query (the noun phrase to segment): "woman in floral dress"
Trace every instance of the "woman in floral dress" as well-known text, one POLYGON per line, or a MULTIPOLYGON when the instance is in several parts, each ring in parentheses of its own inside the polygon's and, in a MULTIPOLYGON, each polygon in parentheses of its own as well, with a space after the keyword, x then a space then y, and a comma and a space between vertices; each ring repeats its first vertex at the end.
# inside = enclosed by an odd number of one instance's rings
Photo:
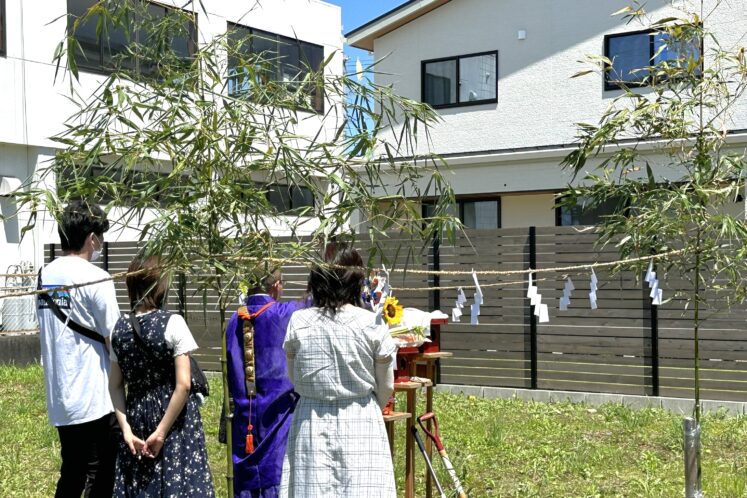
POLYGON ((140 330, 139 337, 135 332, 130 315, 124 315, 116 324, 112 337, 113 356, 110 377, 110 392, 124 441, 120 445, 116 467, 114 497, 213 497, 214 493, 199 410, 199 401, 195 394, 190 394, 191 376, 189 353, 198 348, 183 317, 161 310, 168 291, 168 280, 160 274, 158 257, 143 260, 136 258, 129 267, 129 272, 144 271, 127 277, 128 292, 140 330), (127 388, 126 401, 124 390, 125 384, 127 388))
POLYGON ((300 399, 295 411, 284 462, 280 497, 294 498, 348 497, 353 498, 396 498, 396 492, 392 461, 381 410, 387 402, 393 390, 393 359, 396 349, 386 326, 376 325, 374 313, 359 307, 364 276, 361 257, 353 248, 338 248, 326 256, 335 269, 313 268, 309 278, 309 285, 315 307, 297 311, 291 316, 284 345, 288 362, 288 369, 300 399))

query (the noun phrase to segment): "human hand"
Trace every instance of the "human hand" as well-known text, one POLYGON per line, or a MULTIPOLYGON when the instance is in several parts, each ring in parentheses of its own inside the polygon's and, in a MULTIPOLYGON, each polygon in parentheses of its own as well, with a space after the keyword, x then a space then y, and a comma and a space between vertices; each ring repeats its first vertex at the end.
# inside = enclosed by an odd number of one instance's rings
POLYGON ((143 453, 146 457, 151 458, 156 458, 160 452, 163 446, 165 438, 163 434, 160 431, 156 430, 148 437, 144 444, 143 453))
POLYGON ((142 453, 145 445, 145 442, 141 439, 135 436, 130 430, 123 432, 123 437, 125 442, 133 455, 138 455, 142 453))

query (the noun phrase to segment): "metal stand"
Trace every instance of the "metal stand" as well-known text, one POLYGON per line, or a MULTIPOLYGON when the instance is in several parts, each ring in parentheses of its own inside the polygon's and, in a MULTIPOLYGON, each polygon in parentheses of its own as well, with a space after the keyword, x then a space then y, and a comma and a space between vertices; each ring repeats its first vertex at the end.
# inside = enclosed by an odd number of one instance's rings
POLYGON ((700 436, 701 428, 694 419, 690 417, 686 417, 683 422, 684 436, 684 452, 685 474, 685 498, 702 498, 701 481, 700 452, 700 436))

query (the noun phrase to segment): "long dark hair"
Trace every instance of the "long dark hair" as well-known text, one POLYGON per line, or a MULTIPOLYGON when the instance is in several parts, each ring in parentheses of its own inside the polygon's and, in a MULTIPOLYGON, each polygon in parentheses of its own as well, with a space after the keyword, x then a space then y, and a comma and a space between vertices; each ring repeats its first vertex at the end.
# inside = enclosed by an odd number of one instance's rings
POLYGON ((364 275, 362 258, 356 249, 346 245, 333 242, 326 247, 324 257, 326 265, 315 265, 311 270, 308 283, 309 290, 316 306, 333 315, 345 304, 361 305, 361 295, 364 275))

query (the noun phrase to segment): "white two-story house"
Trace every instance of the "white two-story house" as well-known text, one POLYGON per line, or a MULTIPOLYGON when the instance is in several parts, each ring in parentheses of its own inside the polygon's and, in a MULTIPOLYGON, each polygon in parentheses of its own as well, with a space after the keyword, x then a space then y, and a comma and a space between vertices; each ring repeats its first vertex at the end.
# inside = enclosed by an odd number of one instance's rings
MULTIPOLYGON (((610 15, 630 3, 625 0, 411 0, 346 34, 347 44, 374 53, 376 84, 391 85, 398 94, 433 105, 443 119, 431 129, 432 148, 449 163, 448 179, 456 193, 460 218, 467 227, 480 229, 587 224, 594 223, 600 213, 584 213, 579 209, 554 209, 556 197, 571 181, 571 175, 558 165, 574 146, 578 122, 596 123, 621 89, 610 80, 612 74, 631 83, 642 75, 631 70, 648 65, 660 40, 640 24, 610 15), (605 56, 614 61, 614 69, 605 76, 599 73, 571 79, 572 75, 589 68, 580 62, 587 56, 605 56)), ((720 2, 719 8, 712 12, 715 1, 707 0, 705 21, 726 51, 747 46, 747 8, 744 2, 720 2)), ((699 7, 701 2, 654 0, 645 3, 652 20, 681 15, 680 7, 699 7)), ((729 142, 742 151, 747 145, 747 104, 743 103, 729 124, 729 142)), ((744 203, 740 198, 733 208, 743 214, 744 203)), ((706 39, 704 49, 708 65, 708 51, 713 45, 706 39)))
MULTIPOLYGON (((66 28, 94 4, 93 0, 0 0, 0 212, 9 218, 0 223, 0 273, 4 273, 9 266, 25 262, 36 268, 43 264, 43 244, 58 242, 55 224, 46 217, 22 238, 21 231, 28 221, 28 212, 15 213, 18 208, 8 194, 29 184, 29 180, 54 157, 60 145, 50 139, 64 130, 64 123, 77 110, 69 100, 69 78, 55 77, 56 68, 53 58, 57 45, 65 36, 66 28)), ((228 1, 208 0, 189 2, 173 0, 144 1, 153 16, 167 15, 176 8, 193 10, 197 14, 183 38, 172 41, 176 52, 188 58, 197 46, 229 31, 244 37, 251 35, 262 41, 261 50, 280 54, 276 78, 285 79, 284 67, 302 67, 300 57, 304 58, 303 63, 320 66, 331 55, 331 60, 325 67, 326 75, 332 77, 343 73, 341 8, 319 0, 228 1)), ((126 41, 121 32, 111 31, 106 39, 97 35, 95 22, 78 27, 75 35, 83 53, 78 55, 79 81, 73 83, 79 95, 91 95, 111 68, 111 57, 126 41)), ((299 126, 298 133, 314 136, 322 126, 336 129, 337 123, 323 123, 325 110, 343 103, 315 97, 308 115, 299 126)), ((306 191, 291 192, 277 191, 269 200, 282 208, 296 208, 315 200, 306 191)), ((122 230, 107 237, 111 241, 137 240, 138 230, 122 230)))

